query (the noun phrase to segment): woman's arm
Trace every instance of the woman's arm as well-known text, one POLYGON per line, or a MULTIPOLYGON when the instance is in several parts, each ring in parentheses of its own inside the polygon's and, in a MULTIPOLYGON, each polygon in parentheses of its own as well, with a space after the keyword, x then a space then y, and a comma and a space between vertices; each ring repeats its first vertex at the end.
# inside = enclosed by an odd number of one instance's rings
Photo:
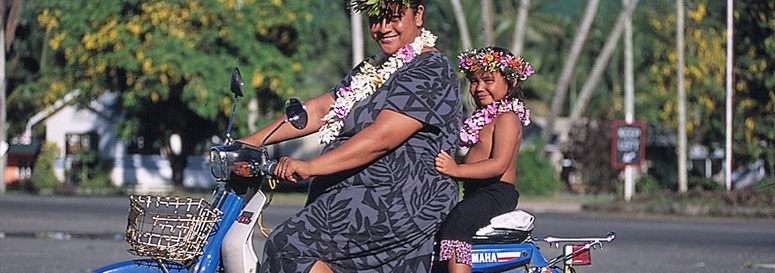
POLYGON ((437 169, 441 172, 456 178, 477 179, 483 179, 502 176, 501 175, 506 172, 515 156, 521 143, 522 135, 522 126, 516 114, 502 114, 494 121, 493 144, 490 157, 484 160, 462 164, 456 164, 450 156, 443 153, 438 156, 436 161, 437 169))
MULTIPOLYGON (((267 144, 275 143, 307 135, 317 131, 325 124, 322 120, 323 116, 327 114, 331 105, 335 102, 332 96, 327 92, 311 99, 304 103, 307 110, 308 118, 308 124, 304 129, 299 130, 288 124, 283 125, 267 140, 267 144)), ((279 124, 287 117, 284 114, 282 117, 247 137, 239 139, 237 141, 255 146, 259 146, 265 137, 279 124)))
POLYGON ((399 146, 417 132, 423 128, 423 123, 413 118, 394 111, 385 109, 379 113, 374 123, 363 129, 337 148, 308 161, 302 161, 286 157, 282 157, 274 174, 294 183, 297 178, 306 179, 312 176, 327 175, 359 167, 364 165, 384 155, 389 151, 399 146))

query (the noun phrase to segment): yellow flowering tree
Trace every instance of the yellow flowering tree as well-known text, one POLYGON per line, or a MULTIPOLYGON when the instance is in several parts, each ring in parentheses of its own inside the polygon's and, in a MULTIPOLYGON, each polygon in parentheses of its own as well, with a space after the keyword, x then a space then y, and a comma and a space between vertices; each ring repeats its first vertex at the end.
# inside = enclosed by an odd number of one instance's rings
MULTIPOLYGON (((733 150, 736 165, 743 165, 758 159, 764 159, 769 163, 771 174, 775 163, 775 115, 775 108, 775 71, 775 1, 736 1, 734 15, 734 93, 735 91, 733 130, 734 137, 733 150)), ((685 29, 686 58, 684 71, 686 96, 687 126, 689 141, 709 146, 715 143, 723 145, 725 132, 726 66, 726 3, 722 1, 687 1, 685 29)), ((677 130, 676 59, 675 35, 676 31, 676 17, 674 12, 666 13, 659 11, 674 10, 674 1, 661 1, 661 7, 648 12, 649 28, 641 30, 655 33, 653 39, 647 41, 649 55, 644 55, 649 61, 644 62, 648 70, 637 86, 645 86, 649 91, 641 93, 638 99, 646 110, 638 113, 653 121, 658 121, 668 129, 677 130)))
POLYGON ((734 18, 736 27, 734 32, 735 48, 735 116, 734 125, 736 150, 745 152, 741 159, 742 163, 751 159, 763 159, 767 162, 770 175, 775 177, 775 114, 775 70, 775 1, 743 1, 734 3, 736 8, 734 18))
MULTIPOLYGON (((107 91, 118 92, 124 116, 118 128, 129 143, 142 136, 144 145, 135 150, 140 153, 155 153, 162 149, 167 149, 170 135, 177 134, 182 137, 182 154, 170 156, 175 185, 182 185, 182 171, 186 164, 186 157, 194 153, 197 145, 215 135, 222 135, 231 110, 232 98, 228 83, 231 67, 239 66, 248 87, 248 97, 262 96, 261 100, 282 102, 286 98, 293 95, 301 68, 300 61, 307 56, 299 41, 300 32, 313 17, 309 11, 310 0, 162 0, 158 1, 130 0, 91 1, 87 0, 43 0, 38 3, 37 21, 46 31, 54 63, 38 82, 49 86, 44 100, 54 101, 71 90, 80 88, 83 100, 89 100, 107 91)), ((236 116, 236 136, 246 134, 247 109, 246 114, 236 116)), ((242 109, 246 109, 246 100, 241 100, 242 109)))

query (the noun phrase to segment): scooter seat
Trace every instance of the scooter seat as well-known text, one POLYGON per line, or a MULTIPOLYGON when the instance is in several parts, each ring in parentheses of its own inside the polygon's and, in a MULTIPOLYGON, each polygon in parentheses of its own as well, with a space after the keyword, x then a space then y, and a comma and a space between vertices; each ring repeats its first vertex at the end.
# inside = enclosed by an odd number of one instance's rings
POLYGON ((522 243, 528 241, 531 237, 531 232, 511 229, 495 229, 483 235, 473 235, 472 240, 473 244, 501 244, 518 243, 522 243))

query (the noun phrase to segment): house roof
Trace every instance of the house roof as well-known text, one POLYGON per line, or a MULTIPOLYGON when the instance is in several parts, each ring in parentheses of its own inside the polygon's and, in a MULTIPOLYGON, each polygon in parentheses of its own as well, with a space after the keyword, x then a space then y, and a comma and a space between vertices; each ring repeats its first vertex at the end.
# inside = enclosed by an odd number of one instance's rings
POLYGON ((39 144, 35 143, 29 144, 31 145, 11 144, 9 146, 8 153, 10 154, 25 155, 34 155, 38 153, 39 149, 39 144))
MULTIPOLYGON (((75 105, 75 100, 81 94, 81 90, 76 89, 70 92, 50 106, 32 116, 27 122, 25 131, 21 138, 21 141, 26 144, 31 143, 32 133, 32 127, 47 119, 66 107, 75 105)), ((106 119, 111 120, 111 117, 118 94, 111 92, 105 92, 87 105, 76 105, 78 107, 89 110, 106 119)))

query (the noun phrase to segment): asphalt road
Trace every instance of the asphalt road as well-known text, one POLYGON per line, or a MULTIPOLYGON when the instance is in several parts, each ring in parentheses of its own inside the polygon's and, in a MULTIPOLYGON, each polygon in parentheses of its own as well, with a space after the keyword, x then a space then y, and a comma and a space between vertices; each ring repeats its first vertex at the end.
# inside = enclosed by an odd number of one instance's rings
MULTIPOLYGON (((741 219, 678 218, 631 215, 611 215, 587 213, 558 213, 550 206, 535 210, 536 221, 533 235, 537 237, 550 235, 572 237, 602 236, 610 230, 618 232, 614 242, 592 252, 593 265, 578 268, 579 272, 760 272, 775 273, 775 220, 741 219)), ((86 272, 114 262, 136 258, 127 252, 128 244, 123 241, 128 205, 127 197, 76 197, 20 195, 12 193, 0 196, 0 272, 86 272)), ((299 209, 301 205, 275 202, 264 215, 265 226, 273 227, 299 209)), ((560 254, 559 250, 539 242, 547 256, 560 254)), ((259 246, 262 238, 256 234, 255 243, 259 246)))

